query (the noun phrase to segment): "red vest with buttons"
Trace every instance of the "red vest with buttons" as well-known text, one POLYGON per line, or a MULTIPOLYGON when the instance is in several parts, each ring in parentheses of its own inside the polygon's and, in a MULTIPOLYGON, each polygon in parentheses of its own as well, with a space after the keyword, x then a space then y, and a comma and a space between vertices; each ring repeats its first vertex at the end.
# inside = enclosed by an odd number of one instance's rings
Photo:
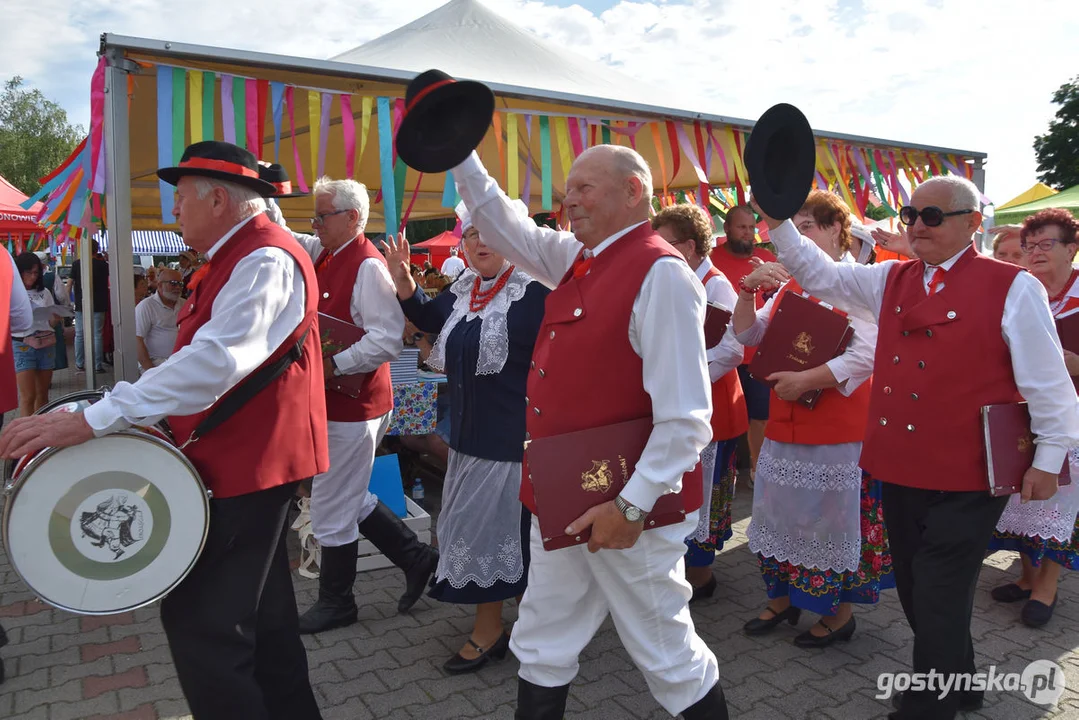
MULTIPOLYGON (((712 398, 713 410, 711 418, 711 425, 713 432, 713 441, 723 441, 739 437, 749 429, 749 419, 744 394, 736 367, 712 383, 712 398)), ((702 282, 706 286, 711 279, 719 277, 723 274, 712 265, 706 272, 702 282)), ((728 332, 733 332, 733 328, 728 327, 728 332)))
MULTIPOLYGON (((385 266, 386 260, 362 234, 325 261, 329 254, 325 250, 316 264, 320 297, 318 311, 349 323, 355 322, 351 314, 351 300, 360 265, 368 259, 376 259, 385 266)), ((381 417, 392 410, 393 398, 389 363, 384 363, 364 378, 359 397, 353 398, 335 391, 325 390, 328 419, 337 422, 358 422, 381 417)))
POLYGON ((16 282, 21 282, 21 278, 16 278, 10 261, 0 257, 0 414, 18 407, 18 395, 10 321, 10 302, 12 285, 16 282))
MULTIPOLYGON (((526 439, 538 439, 652 416, 652 402, 643 385, 643 362, 629 343, 629 327, 634 301, 649 270, 661 257, 683 258, 646 224, 623 236, 593 258, 588 274, 578 279, 570 271, 546 298, 544 318, 533 350, 533 360, 527 383, 526 439)), ((697 465, 683 476, 685 511, 698 510, 702 503, 702 484, 697 465)), ((525 452, 520 501, 535 514, 536 510, 525 452)))
POLYGON ((1010 351, 1003 339, 1001 326, 1006 296, 1020 268, 982 256, 971 248, 946 272, 943 289, 928 298, 923 281, 925 266, 921 260, 896 263, 889 272, 881 307, 871 400, 861 463, 863 469, 882 481, 904 486, 942 491, 986 491, 988 486, 981 413, 982 406, 1016 401, 1019 397, 1013 374, 1010 351))
MULTIPOLYGON (((865 432, 872 380, 867 378, 850 396, 845 396, 835 388, 825 389, 812 410, 799 402, 790 402, 782 399, 772 390, 770 394, 769 417, 765 436, 773 441, 806 445, 829 445, 863 441, 865 432)), ((773 303, 771 312, 773 317, 785 292, 801 293, 802 289, 793 278, 781 288, 773 303)))
MULTIPOLYGON (((213 302, 241 260, 258 249, 272 247, 286 251, 295 261, 305 283, 305 315, 297 328, 264 364, 270 364, 294 347, 308 328, 301 358, 218 427, 183 449, 216 499, 238 496, 308 478, 326 471, 329 465, 323 376, 317 320, 317 283, 310 259, 289 233, 260 214, 246 223, 215 254, 206 273, 178 316, 177 351, 189 344, 195 334, 211 318, 213 302)), ((221 401, 197 415, 168 417, 169 424, 179 445, 185 443, 197 426, 221 401)))

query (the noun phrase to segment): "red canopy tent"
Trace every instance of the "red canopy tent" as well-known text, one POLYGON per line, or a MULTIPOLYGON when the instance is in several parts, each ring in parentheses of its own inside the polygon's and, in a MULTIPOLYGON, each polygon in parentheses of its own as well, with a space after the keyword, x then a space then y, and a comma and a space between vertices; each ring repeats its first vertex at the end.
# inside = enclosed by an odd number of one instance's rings
POLYGON ((444 231, 438 235, 423 242, 416 244, 414 247, 428 250, 430 254, 430 261, 435 269, 440 270, 443 262, 450 256, 450 248, 458 246, 461 241, 459 236, 450 231, 444 231))
POLYGON ((28 210, 22 208, 21 203, 27 200, 28 196, 24 194, 4 178, 0 176, 0 243, 10 243, 17 253, 28 247, 28 242, 34 234, 42 232, 42 228, 35 222, 34 218, 41 209, 42 203, 37 203, 28 210))

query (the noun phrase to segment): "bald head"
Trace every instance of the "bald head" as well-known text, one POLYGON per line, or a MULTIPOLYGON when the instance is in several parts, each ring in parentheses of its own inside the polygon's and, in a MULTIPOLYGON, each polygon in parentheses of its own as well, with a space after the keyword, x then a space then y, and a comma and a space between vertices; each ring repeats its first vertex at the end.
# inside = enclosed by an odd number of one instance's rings
POLYGON ((575 235, 586 247, 593 248, 612 235, 628 227, 648 220, 651 205, 652 185, 651 171, 644 159, 630 148, 612 145, 598 145, 584 151, 575 161, 568 176, 564 203, 575 235))

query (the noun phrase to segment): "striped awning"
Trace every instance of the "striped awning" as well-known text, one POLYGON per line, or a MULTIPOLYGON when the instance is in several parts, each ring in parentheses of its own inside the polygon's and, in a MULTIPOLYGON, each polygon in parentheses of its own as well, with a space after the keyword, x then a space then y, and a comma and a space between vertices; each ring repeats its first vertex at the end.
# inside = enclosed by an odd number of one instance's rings
MULTIPOLYGON (((132 231, 133 255, 177 255, 188 247, 179 235, 169 231, 132 231)), ((98 241, 101 252, 106 252, 108 248, 108 231, 98 232, 94 237, 98 241)))

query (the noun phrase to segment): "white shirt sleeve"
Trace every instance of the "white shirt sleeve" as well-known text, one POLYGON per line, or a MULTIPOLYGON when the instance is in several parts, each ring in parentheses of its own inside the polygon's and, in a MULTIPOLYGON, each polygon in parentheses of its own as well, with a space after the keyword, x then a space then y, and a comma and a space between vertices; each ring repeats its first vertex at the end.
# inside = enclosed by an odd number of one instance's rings
MULTIPOLYGON (((744 348, 735 337, 732 318, 728 325, 727 330, 719 344, 706 350, 706 356, 708 363, 710 381, 714 382, 736 368, 741 364, 744 354, 744 348)), ((709 281, 705 288, 708 301, 717 303, 733 312, 737 299, 737 293, 729 281, 724 275, 720 274, 709 281)))
POLYGON ((854 328, 854 334, 846 350, 839 356, 826 363, 833 375, 840 384, 837 388, 843 396, 849 396, 872 375, 873 370, 877 332, 877 326, 860 318, 851 316, 851 322, 854 328))
MULTIPOLYGON (((10 327, 9 332, 13 335, 25 335, 31 331, 33 323, 33 310, 26 289, 14 260, 15 259, 7 252, 10 261, 13 275, 11 285, 9 307, 10 327)), ((7 338, 2 339, 7 342, 7 338)))
POLYGON ((711 396, 703 338, 705 296, 703 286, 685 262, 678 258, 663 258, 656 262, 646 275, 632 309, 629 338, 633 350, 642 358, 644 389, 651 396, 654 427, 642 455, 621 494, 627 502, 646 511, 651 510, 656 500, 666 492, 679 492, 683 474, 694 468, 704 447, 711 441, 711 396))
POLYGON ((135 309, 135 333, 137 337, 143 338, 144 342, 149 337, 153 320, 152 308, 148 304, 152 298, 151 296, 139 302, 135 309))
POLYGON ((403 347, 404 316, 397 298, 394 284, 388 270, 378 258, 369 258, 360 264, 350 303, 350 312, 354 322, 365 330, 365 334, 358 342, 333 357, 338 369, 345 374, 372 372, 384 363, 397 359, 403 347))
POLYGON ((826 302, 842 307, 853 316, 861 314, 866 319, 874 322, 878 319, 888 275, 894 261, 890 260, 879 264, 865 265, 854 263, 837 263, 810 240, 800 234, 791 221, 787 220, 769 234, 779 254, 779 260, 805 290, 826 302))
POLYGON ((755 319, 753 324, 743 332, 736 335, 737 340, 745 346, 752 347, 758 346, 763 339, 769 325, 773 306, 778 292, 768 299, 762 307, 755 312, 755 319))
POLYGON ((323 250, 321 243, 317 235, 300 233, 294 231, 288 226, 284 217, 277 203, 272 199, 267 199, 267 203, 266 215, 270 220, 290 233, 297 242, 301 244, 314 261, 317 259, 323 250))
POLYGON ((292 257, 284 250, 270 247, 254 251, 239 262, 213 302, 211 318, 194 334, 191 343, 169 357, 165 363, 148 371, 135 383, 120 382, 106 398, 86 409, 85 416, 97 437, 120 430, 134 424, 152 424, 169 415, 192 415, 205 410, 273 355, 298 326, 304 317, 305 291, 303 276, 292 257))
POLYGON ((484 243, 514 263, 518 268, 550 288, 556 287, 571 266, 582 246, 572 233, 537 226, 531 218, 519 216, 510 201, 487 172, 474 151, 465 161, 452 170, 458 191, 471 215, 474 225, 479 231, 484 243))
POLYGON ((1029 273, 1020 272, 1013 281, 1006 298, 1002 320, 1003 339, 1009 346, 1016 385, 1027 403, 1031 418, 1031 430, 1035 437, 1036 449, 1034 465, 1037 469, 1055 474, 1059 473, 1067 456, 1068 449, 1079 445, 1079 412, 1073 383, 1064 363, 1062 349, 1043 285, 1029 273))

